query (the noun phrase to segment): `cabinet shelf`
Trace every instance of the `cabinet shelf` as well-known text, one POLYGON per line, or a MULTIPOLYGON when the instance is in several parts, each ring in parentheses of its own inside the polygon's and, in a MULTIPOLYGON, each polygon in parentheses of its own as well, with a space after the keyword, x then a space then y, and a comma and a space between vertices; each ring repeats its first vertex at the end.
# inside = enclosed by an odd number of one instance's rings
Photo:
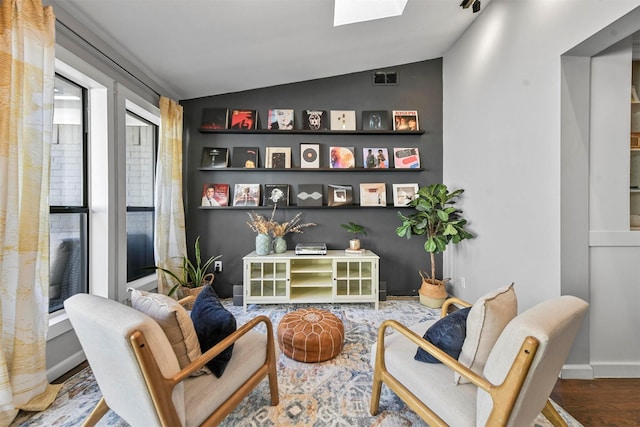
POLYGON ((228 134, 257 134, 290 135, 298 135, 302 134, 315 135, 388 135, 403 136, 420 135, 425 134, 425 130, 411 131, 401 131, 385 130, 381 131, 371 130, 304 130, 300 129, 287 131, 281 130, 257 129, 246 130, 234 129, 204 129, 200 128, 198 132, 205 133, 228 134))
POLYGON ((284 253, 259 256, 254 252, 243 257, 244 273, 244 306, 246 311, 247 304, 261 304, 291 302, 297 303, 304 302, 371 302, 378 310, 379 289, 379 257, 371 251, 366 251, 364 255, 356 257, 346 255, 343 250, 330 250, 324 255, 306 255, 302 257, 289 250, 284 253), (275 286, 268 280, 259 280, 249 276, 256 271, 269 271, 274 268, 286 272, 287 278, 275 286), (334 279, 339 275, 340 280, 334 279))
MULTIPOLYGON (((300 206, 296 205, 282 206, 278 206, 277 210, 288 209, 302 209, 306 210, 311 209, 334 209, 332 210, 349 209, 406 209, 410 207, 406 206, 395 206, 392 204, 388 204, 385 206, 362 206, 359 204, 351 204, 353 205, 330 206, 326 205, 318 206, 300 206)), ((273 206, 264 206, 198 206, 198 209, 205 210, 273 210, 273 206)))
POLYGON ((394 172, 420 172, 426 170, 423 168, 365 168, 361 167, 351 168, 274 168, 241 168, 237 167, 215 168, 204 168, 200 167, 199 170, 202 171, 229 172, 237 171, 248 172, 326 172, 371 172, 375 173, 394 172))

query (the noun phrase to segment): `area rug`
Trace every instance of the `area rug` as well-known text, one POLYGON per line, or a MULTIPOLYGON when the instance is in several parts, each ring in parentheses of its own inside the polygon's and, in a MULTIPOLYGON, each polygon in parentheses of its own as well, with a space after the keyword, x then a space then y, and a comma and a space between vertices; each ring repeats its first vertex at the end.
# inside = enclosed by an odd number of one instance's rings
MULTIPOLYGON (((391 427, 428 426, 384 385, 382 389, 379 414, 373 417, 368 413, 372 381, 372 369, 370 365, 370 347, 376 339, 378 326, 386 319, 394 319, 404 324, 410 325, 439 317, 439 310, 426 308, 413 298, 392 298, 380 303, 380 308, 376 311, 371 304, 317 304, 312 306, 330 311, 343 321, 345 328, 345 343, 342 353, 329 361, 310 364, 294 361, 279 353, 278 358, 278 379, 281 403, 275 407, 270 406, 268 385, 265 379, 236 410, 229 415, 221 425, 229 427, 306 426, 322 427, 329 426, 378 426, 391 427)), ((66 427, 78 426, 93 408, 101 396, 90 369, 86 368, 65 382, 59 396, 47 411, 39 413, 21 412, 11 426, 43 426, 66 427)), ((223 300, 224 305, 235 315, 239 326, 259 314, 268 316, 276 327, 283 315, 290 311, 312 305, 251 305, 245 314, 242 307, 233 306, 231 300, 223 300)), ((129 425, 110 410, 97 426, 124 427, 129 425)), ((561 408, 556 406, 562 416, 571 427, 582 426, 561 408)), ((552 426, 541 414, 531 426, 546 427, 552 426)))

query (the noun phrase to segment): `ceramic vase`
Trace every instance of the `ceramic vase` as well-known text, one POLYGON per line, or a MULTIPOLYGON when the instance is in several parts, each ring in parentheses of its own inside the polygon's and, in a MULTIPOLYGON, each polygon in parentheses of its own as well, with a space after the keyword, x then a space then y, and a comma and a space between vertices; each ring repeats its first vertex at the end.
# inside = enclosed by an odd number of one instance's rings
POLYGON ((273 249, 275 253, 283 253, 287 251, 287 244, 285 239, 281 236, 278 236, 274 238, 273 243, 273 249))
POLYGON ((256 236, 256 255, 267 255, 271 252, 272 242, 271 237, 269 234, 261 233, 256 236))

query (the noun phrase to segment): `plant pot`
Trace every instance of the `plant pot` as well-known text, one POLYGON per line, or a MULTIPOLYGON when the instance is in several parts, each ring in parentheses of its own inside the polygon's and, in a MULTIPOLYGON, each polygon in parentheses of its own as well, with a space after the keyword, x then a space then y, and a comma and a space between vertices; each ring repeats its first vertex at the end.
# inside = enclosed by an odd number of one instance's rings
POLYGON ((256 249, 256 254, 262 256, 267 255, 271 252, 272 248, 272 240, 270 234, 259 233, 261 234, 257 234, 255 241, 256 249))
POLYGON ((349 242, 349 248, 352 250, 360 250, 361 246, 361 243, 359 239, 351 239, 349 242))
POLYGON ((424 305, 431 308, 440 308, 445 300, 447 299, 448 295, 445 284, 447 280, 445 281, 429 279, 421 276, 422 278, 422 283, 419 292, 420 302, 424 305))
POLYGON ((441 308, 443 304, 446 299, 446 297, 442 298, 434 298, 425 296, 421 294, 419 294, 419 299, 421 304, 426 306, 430 308, 441 308))
POLYGON ((278 236, 273 239, 273 251, 278 254, 283 253, 287 251, 287 245, 286 241, 284 237, 278 236))
MULTIPOLYGON (((184 298, 188 296, 193 296, 196 298, 202 290, 203 290, 204 286, 194 288, 190 288, 183 286, 180 289, 182 296, 181 298, 184 298)), ((194 300, 184 303, 184 305, 185 309, 190 310, 193 308, 193 303, 194 305, 195 300, 194 300)))

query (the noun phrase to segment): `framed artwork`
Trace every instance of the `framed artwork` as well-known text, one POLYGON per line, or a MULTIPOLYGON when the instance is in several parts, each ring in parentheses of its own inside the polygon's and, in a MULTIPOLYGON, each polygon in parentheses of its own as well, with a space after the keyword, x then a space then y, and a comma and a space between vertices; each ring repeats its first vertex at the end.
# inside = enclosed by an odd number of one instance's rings
POLYGON ((265 184, 263 206, 289 206, 289 200, 290 186, 287 184, 265 184))
POLYGON ((326 110, 303 110, 302 115, 302 128, 305 130, 329 130, 329 118, 326 110))
POLYGON ((266 147, 266 153, 265 168, 291 168, 291 147, 266 147))
POLYGON ((216 168, 226 168, 228 164, 228 160, 229 154, 227 148, 217 147, 204 147, 202 152, 201 161, 201 168, 213 169, 216 168))
POLYGON ((328 187, 328 206, 336 206, 351 205, 353 202, 353 190, 351 185, 337 185, 330 184, 328 187))
POLYGON ((375 131, 376 130, 389 130, 389 118, 388 111, 380 110, 372 110, 368 111, 362 111, 362 129, 375 131))
POLYGON ((330 110, 330 124, 331 130, 356 130, 356 123, 355 110, 330 110))
POLYGON ((392 110, 393 121, 393 131, 415 131, 419 130, 418 117, 418 112, 415 110, 407 110, 403 111, 399 110, 392 110))
POLYGON ((376 206, 385 207, 387 203, 386 198, 386 183, 360 183, 360 206, 376 206))
POLYGON ((329 160, 330 164, 330 168, 355 168, 355 162, 354 147, 346 147, 330 146, 330 155, 329 160))
POLYGON ((259 206, 260 198, 260 184, 235 184, 234 193, 234 197, 233 206, 259 206))
POLYGON ((232 159, 231 160, 232 167, 243 168, 258 168, 258 163, 259 151, 258 147, 233 147, 232 159))
POLYGON ((394 206, 398 207, 405 206, 414 199, 418 191, 419 187, 417 183, 409 183, 405 184, 393 184, 393 192, 394 206))
POLYGON ((206 207, 224 206, 228 206, 229 202, 229 184, 223 183, 208 183, 203 186, 201 206, 206 207))
POLYGON ((229 114, 229 110, 226 108, 204 108, 202 114, 201 129, 205 130, 226 129, 228 128, 229 114))
POLYGON ((323 184, 298 184, 297 202, 297 206, 322 206, 323 202, 323 184))
POLYGON ((249 110, 233 109, 231 112, 231 116, 230 120, 231 124, 231 129, 237 129, 244 130, 257 129, 257 110, 249 110))
POLYGON ((272 109, 268 111, 268 123, 267 127, 271 130, 294 130, 294 109, 272 109))
POLYGON ((401 148, 395 147, 393 148, 394 158, 394 168, 420 168, 420 162, 419 149, 416 147, 407 148, 403 147, 401 148))
POLYGON ((364 147, 363 150, 363 159, 365 168, 389 168, 389 156, 387 148, 382 148, 364 147))
POLYGON ((300 168, 319 168, 320 166, 319 156, 320 150, 320 144, 314 144, 300 143, 300 150, 301 159, 300 168))

